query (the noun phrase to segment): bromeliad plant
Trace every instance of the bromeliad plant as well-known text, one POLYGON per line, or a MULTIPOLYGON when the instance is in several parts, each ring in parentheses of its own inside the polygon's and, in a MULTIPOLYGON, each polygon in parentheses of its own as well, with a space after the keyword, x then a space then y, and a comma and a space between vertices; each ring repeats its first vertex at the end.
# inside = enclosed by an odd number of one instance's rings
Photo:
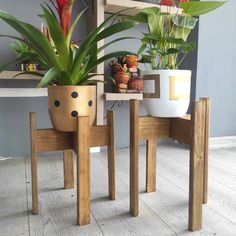
POLYGON ((188 53, 195 48, 196 42, 188 42, 188 36, 195 27, 198 20, 195 16, 205 14, 223 5, 226 2, 208 1, 203 2, 197 1, 180 0, 177 6, 173 0, 161 0, 159 2, 160 8, 154 7, 144 9, 138 14, 132 17, 125 17, 140 22, 146 23, 148 27, 148 33, 143 33, 142 45, 137 54, 142 56, 141 62, 150 63, 152 70, 165 69, 177 69, 188 53), (145 51, 146 53, 142 55, 145 51))
MULTIPOLYGON (((33 51, 26 52, 15 60, 5 65, 0 67, 0 71, 2 70, 11 64, 24 59, 32 59, 43 66, 47 71, 46 75, 36 72, 24 72, 43 76, 39 86, 43 87, 49 84, 54 83, 60 85, 86 85, 95 84, 99 81, 92 78, 98 74, 92 73, 96 66, 114 57, 124 56, 131 53, 130 52, 124 51, 113 52, 99 58, 99 53, 105 48, 118 41, 126 39, 129 37, 119 38, 112 41, 97 49, 98 42, 122 31, 129 29, 137 24, 137 22, 127 21, 111 24, 114 20, 122 11, 109 16, 99 27, 90 33, 77 49, 71 47, 72 37, 74 30, 86 9, 79 13, 72 24, 70 24, 72 11, 74 0, 50 0, 56 11, 50 5, 46 3, 42 6, 43 13, 41 16, 48 26, 47 35, 44 34, 45 28, 42 32, 32 25, 19 20, 4 11, 0 11, 0 18, 22 35, 26 40, 25 42, 33 51)), ((9 37, 21 41, 23 40, 19 37, 4 35, 0 35, 0 37, 9 37)))

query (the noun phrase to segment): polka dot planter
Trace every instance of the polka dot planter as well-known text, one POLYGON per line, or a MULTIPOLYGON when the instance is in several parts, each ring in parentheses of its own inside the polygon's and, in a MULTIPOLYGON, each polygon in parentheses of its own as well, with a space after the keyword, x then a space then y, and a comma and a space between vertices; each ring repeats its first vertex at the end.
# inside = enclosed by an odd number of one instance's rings
POLYGON ((90 125, 92 126, 94 122, 96 113, 96 86, 60 86, 52 85, 48 87, 48 101, 49 113, 52 124, 54 128, 59 131, 72 132, 76 130, 76 116, 90 116, 90 125))

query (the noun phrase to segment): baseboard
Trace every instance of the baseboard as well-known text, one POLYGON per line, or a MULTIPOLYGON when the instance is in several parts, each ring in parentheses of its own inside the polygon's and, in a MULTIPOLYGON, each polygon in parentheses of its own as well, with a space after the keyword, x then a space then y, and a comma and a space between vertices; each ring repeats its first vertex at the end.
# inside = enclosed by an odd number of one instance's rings
POLYGON ((231 147, 236 147, 236 136, 223 136, 221 137, 214 137, 210 138, 209 147, 211 149, 215 149, 231 147))

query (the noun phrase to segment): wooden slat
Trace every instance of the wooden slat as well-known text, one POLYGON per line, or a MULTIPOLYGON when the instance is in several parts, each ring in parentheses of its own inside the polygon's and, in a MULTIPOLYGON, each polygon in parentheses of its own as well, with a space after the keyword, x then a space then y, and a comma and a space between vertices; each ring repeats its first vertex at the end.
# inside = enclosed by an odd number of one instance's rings
POLYGON ((160 138, 169 137, 170 119, 166 118, 159 118, 148 116, 146 117, 140 117, 139 120, 139 128, 138 126, 139 134, 139 138, 142 139, 155 139, 160 138))
POLYGON ((46 152, 55 151, 72 149, 73 147, 72 137, 72 133, 63 132, 59 132, 52 129, 40 129, 38 130, 37 131, 37 140, 38 152, 46 152))
POLYGON ((114 117, 113 110, 108 110, 107 113, 107 122, 109 129, 109 136, 108 155, 108 180, 109 192, 109 196, 111 200, 115 200, 115 194, 116 196, 115 189, 116 189, 115 186, 115 138, 114 121, 114 117))
POLYGON ((31 112, 30 115, 30 129, 31 147, 31 175, 32 193, 32 212, 33 214, 37 214, 39 213, 38 200, 38 190, 37 171, 37 139, 36 120, 36 114, 31 112))
POLYGON ((139 134, 138 130, 139 124, 139 101, 137 100, 131 100, 130 105, 130 211, 132 216, 138 216, 139 212, 139 183, 138 178, 139 180, 139 175, 138 171, 139 171, 138 165, 138 161, 139 159, 138 155, 139 149, 138 151, 139 145, 139 134))
MULTIPOLYGON (((0 79, 11 79, 15 76, 20 73, 22 73, 22 71, 4 71, 0 73, 0 79)), ((42 78, 43 77, 33 75, 25 74, 24 75, 20 75, 14 78, 14 79, 21 80, 41 80, 42 78)), ((44 73, 46 72, 41 72, 44 73)))
POLYGON ((146 192, 155 192, 156 190, 156 139, 148 139, 146 142, 146 192))
POLYGON ((182 143, 189 144, 191 143, 191 122, 190 117, 184 117, 182 118, 176 118, 170 119, 170 138, 171 138, 178 141, 182 143))
POLYGON ((74 178, 73 161, 73 154, 72 150, 64 150, 63 155, 63 161, 64 179, 64 188, 66 189, 70 189, 74 188, 74 178))
POLYGON ((128 101, 132 99, 133 99, 143 100, 143 94, 141 93, 104 93, 103 97, 104 97, 105 100, 110 101, 128 101))
POLYGON ((88 132, 89 128, 89 117, 78 117, 77 120, 76 144, 77 164, 77 224, 80 225, 85 225, 90 223, 90 155, 89 151, 90 137, 90 132, 88 132))
POLYGON ((209 160, 208 159, 209 145, 209 141, 210 123, 210 99, 208 98, 200 98, 200 100, 203 104, 205 106, 204 121, 204 180, 203 185, 204 183, 203 192, 203 204, 206 204, 208 201, 208 164, 209 160))
POLYGON ((105 125, 103 126, 93 126, 91 129, 91 133, 90 137, 91 137, 90 143, 90 147, 95 147, 108 146, 109 144, 109 127, 105 125))
MULTIPOLYGON (((149 7, 159 7, 159 5, 157 4, 153 4, 145 2, 130 0, 123 0, 119 1, 115 0, 105 0, 105 12, 110 13, 116 13, 116 12, 126 8, 128 8, 135 7, 132 9, 130 9, 125 12, 124 13, 124 14, 129 15, 133 15, 137 14, 140 10, 149 7)), ((175 13, 181 14, 181 11, 178 11, 177 8, 172 7, 168 7, 162 6, 161 10, 166 12, 167 11, 168 11, 174 14, 175 13)))
POLYGON ((193 122, 192 129, 192 134, 193 134, 191 142, 190 159, 190 178, 189 201, 189 230, 194 231, 202 229, 202 213, 203 191, 203 175, 204 155, 203 148, 204 134, 203 129, 204 131, 204 125, 203 114, 205 109, 201 102, 196 102, 193 104, 192 121, 193 122))

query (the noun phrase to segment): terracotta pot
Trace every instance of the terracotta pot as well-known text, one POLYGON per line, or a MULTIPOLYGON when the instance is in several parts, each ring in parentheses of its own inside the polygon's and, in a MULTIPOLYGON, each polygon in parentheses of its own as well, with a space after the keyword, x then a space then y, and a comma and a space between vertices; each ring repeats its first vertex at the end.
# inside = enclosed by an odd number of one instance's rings
POLYGON ((131 79, 129 83, 129 88, 130 90, 134 90, 139 92, 143 91, 143 80, 141 79, 131 79))
POLYGON ((52 85, 48 87, 48 105, 50 118, 53 126, 56 130, 60 131, 69 132, 76 131, 76 116, 90 116, 90 125, 92 126, 94 122, 96 114, 96 86, 62 86, 52 85))
POLYGON ((126 61, 129 68, 133 68, 136 67, 134 68, 138 67, 139 63, 138 62, 138 57, 134 55, 129 55, 126 57, 126 61))
POLYGON ((144 71, 142 72, 144 84, 144 104, 147 111, 149 115, 156 117, 179 117, 184 116, 187 112, 189 105, 190 99, 191 77, 191 71, 187 70, 155 70, 151 71, 144 71))
POLYGON ((122 71, 121 72, 117 72, 114 76, 114 78, 116 82, 117 83, 121 83, 128 84, 130 78, 129 74, 125 73, 127 72, 122 71))

